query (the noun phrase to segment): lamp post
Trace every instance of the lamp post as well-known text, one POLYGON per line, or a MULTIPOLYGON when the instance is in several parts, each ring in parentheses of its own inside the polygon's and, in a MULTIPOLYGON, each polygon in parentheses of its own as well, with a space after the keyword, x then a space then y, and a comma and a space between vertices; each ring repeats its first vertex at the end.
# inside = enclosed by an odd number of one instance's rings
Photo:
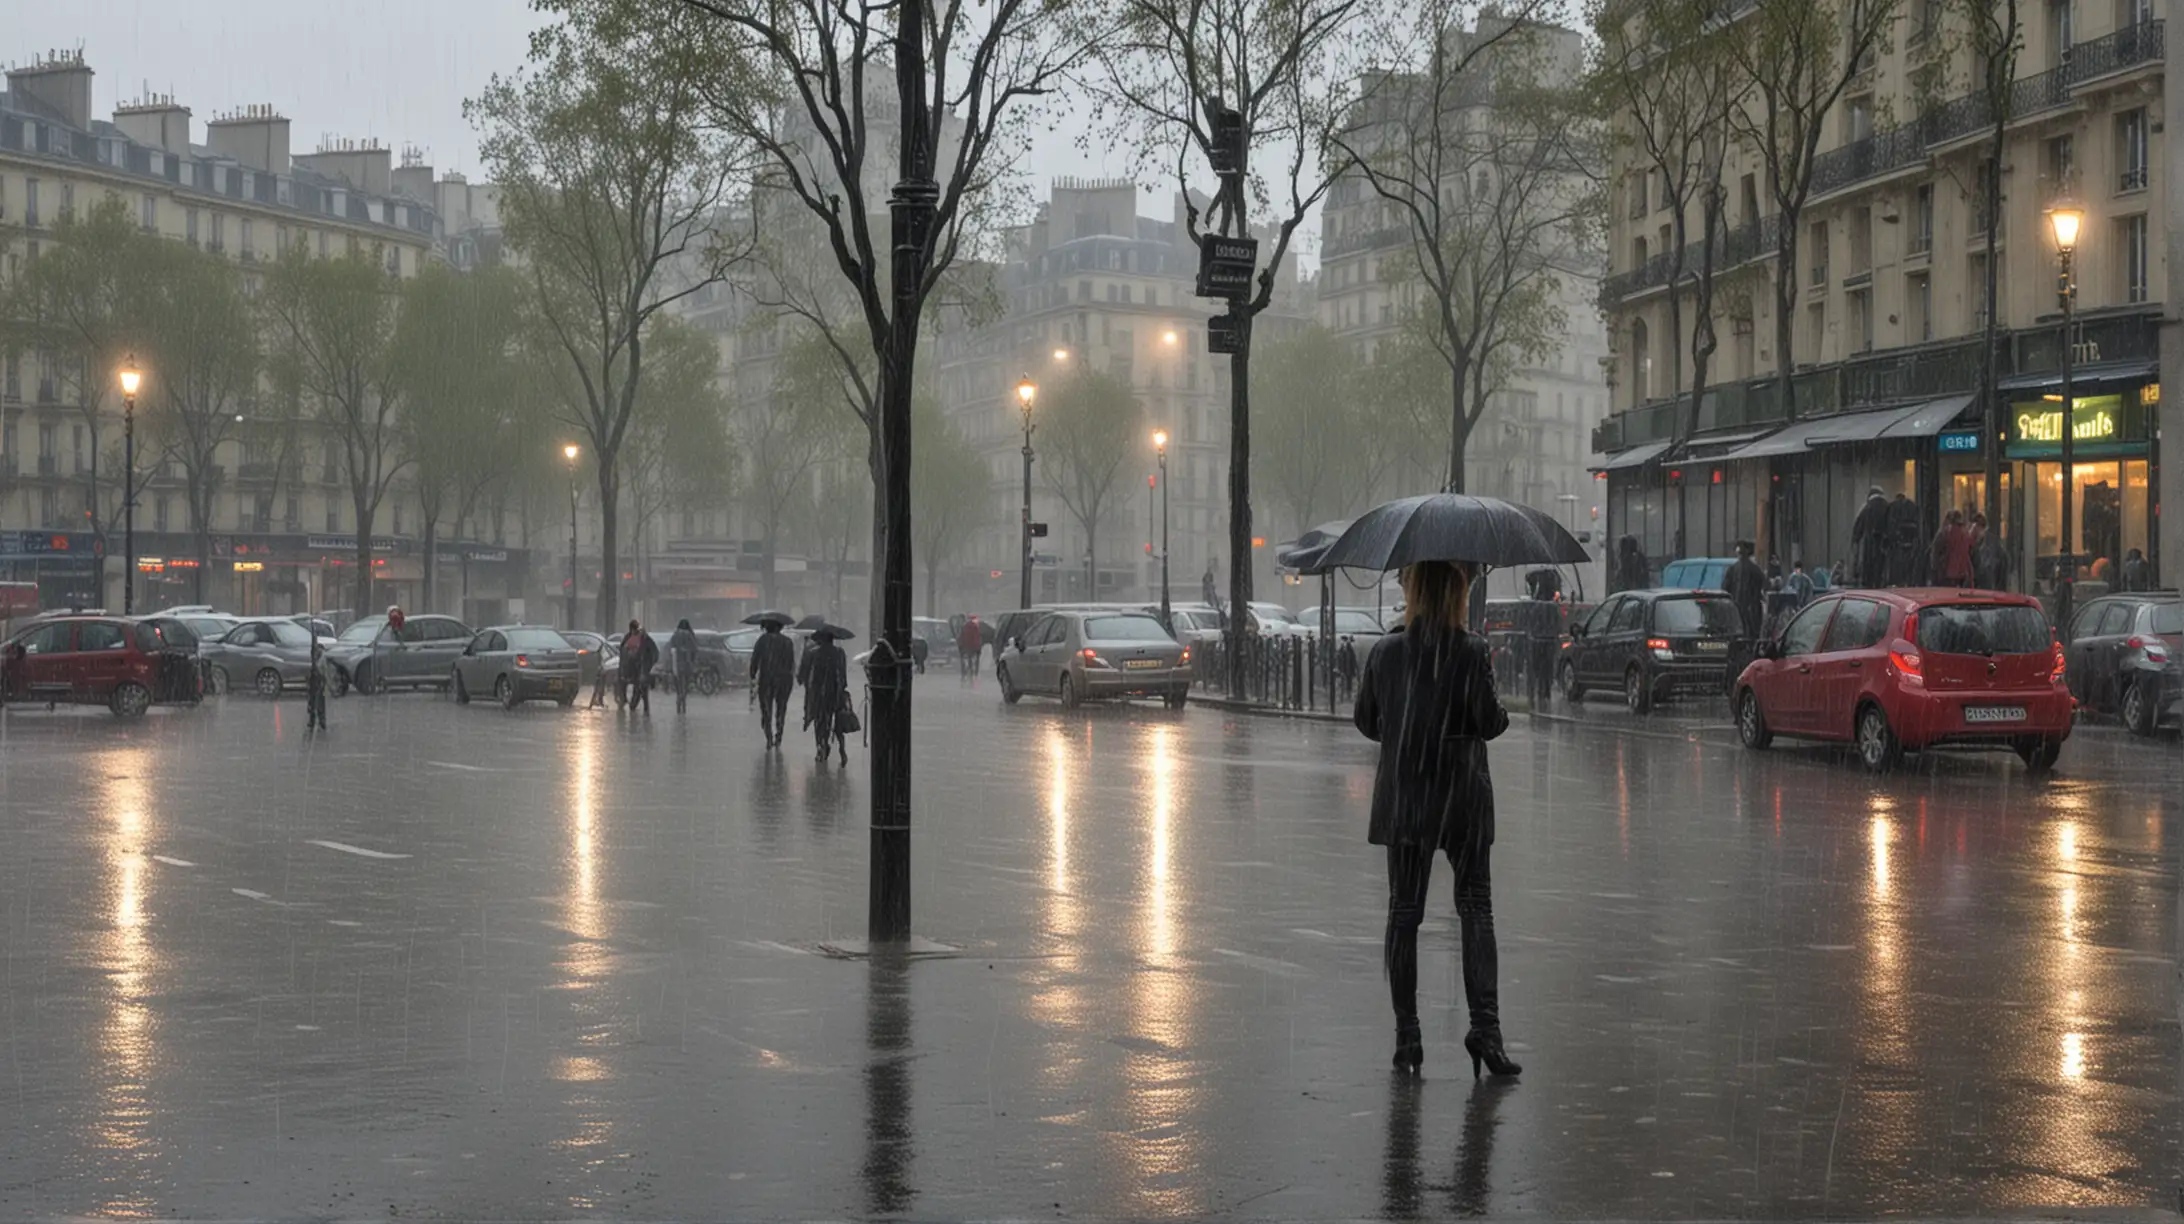
POLYGON ((570 483, 569 589, 566 598, 565 618, 568 629, 577 629, 578 611, 578 490, 576 478, 576 464, 579 453, 579 446, 573 443, 564 445, 563 452, 569 469, 570 483))
POLYGON ((1169 578, 1169 553, 1167 449, 1168 435, 1164 430, 1158 430, 1152 435, 1158 459, 1161 511, 1161 543, 1160 554, 1161 576, 1160 618, 1164 627, 1172 623, 1169 578))
POLYGON ((1032 411, 1038 388, 1026 372, 1016 389, 1021 406, 1023 435, 1022 500, 1020 550, 1021 575, 1020 608, 1028 610, 1031 605, 1032 571, 1031 518, 1031 482, 1034 453, 1032 442, 1033 430, 1032 411))
POLYGON ((124 398, 125 449, 123 478, 125 571, 124 576, 124 615, 133 615, 134 577, 136 570, 136 554, 134 543, 134 410, 142 375, 132 354, 126 357, 118 375, 124 398))
POLYGON ((2073 379, 2074 345, 2072 331, 2074 299, 2073 258, 2082 220, 2081 210, 2061 203, 2048 211, 2060 258, 2059 293, 2062 313, 2060 466, 2061 486, 2061 546, 2058 564, 2057 624, 2066 624, 2073 610, 2076 555, 2074 500, 2075 474, 2073 379))

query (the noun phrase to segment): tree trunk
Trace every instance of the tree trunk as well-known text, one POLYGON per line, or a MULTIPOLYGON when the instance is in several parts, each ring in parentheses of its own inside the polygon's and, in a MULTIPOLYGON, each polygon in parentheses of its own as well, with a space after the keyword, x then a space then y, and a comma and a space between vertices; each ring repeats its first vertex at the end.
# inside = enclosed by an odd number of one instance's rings
POLYGON ((600 497, 602 563, 595 620, 603 626, 617 626, 619 578, 618 501, 619 489, 616 452, 599 447, 597 468, 600 497))
POLYGON ((363 489, 353 491, 353 502, 356 515, 356 542, 355 561, 356 573, 354 581, 353 602, 358 619, 371 615, 372 597, 372 579, 371 552, 374 509, 363 489))
POLYGON ((1249 470, 1250 454, 1249 361, 1256 314, 1250 311, 1232 307, 1231 313, 1238 321, 1242 351, 1231 356, 1231 451, 1229 469, 1229 542, 1231 562, 1227 640, 1233 648, 1227 650, 1227 692, 1233 697, 1243 693, 1245 679, 1244 652, 1233 647, 1241 643, 1253 593, 1253 557, 1249 470))
POLYGON ((430 513, 425 516, 423 535, 423 564, 421 586, 421 611, 431 611, 438 608, 437 598, 436 565, 438 537, 438 513, 430 513))
POLYGON ((778 518, 766 524, 763 542, 762 563, 762 602, 765 608, 772 609, 777 606, 778 586, 776 568, 779 527, 778 518))
POLYGON ((1794 422, 1797 417, 1792 385, 1795 316, 1798 288, 1796 269, 1798 219, 1781 211, 1778 197, 1778 230, 1776 246, 1776 279, 1774 287, 1774 325, 1778 391, 1784 420, 1794 422))
POLYGON ((938 563, 933 554, 932 550, 928 548, 925 566, 926 572, 926 618, 931 619, 936 617, 937 593, 937 575, 938 563))
POLYGON ((1471 421, 1466 391, 1469 360, 1460 359, 1451 363, 1451 445, 1448 471, 1443 491, 1460 494, 1467 488, 1467 455, 1471 421))

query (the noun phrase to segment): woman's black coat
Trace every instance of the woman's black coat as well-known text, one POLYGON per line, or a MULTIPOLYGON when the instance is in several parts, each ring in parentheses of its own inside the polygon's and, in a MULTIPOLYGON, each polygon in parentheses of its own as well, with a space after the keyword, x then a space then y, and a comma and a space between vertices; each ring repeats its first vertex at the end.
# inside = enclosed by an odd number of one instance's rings
POLYGON ((1353 715, 1359 731, 1381 745, 1371 806, 1369 841, 1376 845, 1423 845, 1451 851, 1494 841, 1494 803, 1486 743, 1506 731, 1509 721, 1496 693, 1485 639, 1473 634, 1413 626, 1380 638, 1368 656, 1353 715))

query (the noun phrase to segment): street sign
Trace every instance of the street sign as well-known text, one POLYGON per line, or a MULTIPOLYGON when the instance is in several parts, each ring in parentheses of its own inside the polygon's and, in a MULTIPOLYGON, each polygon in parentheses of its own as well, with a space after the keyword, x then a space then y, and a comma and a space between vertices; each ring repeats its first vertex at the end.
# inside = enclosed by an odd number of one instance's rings
POLYGON ((1046 538, 1048 534, 1048 523, 1034 521, 1029 524, 1029 533, 1032 538, 1046 538))
POLYGON ((1054 568, 1058 566, 1059 562, 1058 554, 1050 553, 1034 553, 1033 558, 1033 564, 1035 568, 1054 568))
POLYGON ((1201 257, 1195 290, 1196 296, 1235 299, 1248 295, 1255 269, 1258 244, 1257 239, 1205 234, 1200 237, 1201 257))
POLYGON ((1233 314, 1226 313, 1214 316, 1208 320, 1208 352, 1215 355, 1244 353, 1248 347, 1242 319, 1233 314))
POLYGON ((1938 448, 1942 453, 1977 453, 1980 449, 1981 431, 1977 428, 1944 431, 1937 436, 1938 448))

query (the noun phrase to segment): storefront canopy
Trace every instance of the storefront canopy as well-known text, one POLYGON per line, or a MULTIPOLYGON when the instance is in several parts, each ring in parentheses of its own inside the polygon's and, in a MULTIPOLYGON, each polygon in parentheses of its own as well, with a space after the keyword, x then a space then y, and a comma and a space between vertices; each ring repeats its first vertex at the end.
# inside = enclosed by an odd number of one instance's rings
POLYGON ((1759 428, 1692 438, 1682 454, 1699 461, 1709 461, 1724 458, 1726 454, 1746 444, 1775 432, 1772 427, 1759 428))
POLYGON ((1639 466, 1657 459, 1667 450, 1670 443, 1664 441, 1643 444, 1612 455, 1588 470, 1595 472, 1603 472, 1628 469, 1639 466))
POLYGON ((1822 433, 1812 439, 1813 446, 1893 439, 1929 438, 1947 427, 1972 401, 1972 395, 1959 395, 1929 401, 1911 406, 1832 418, 1822 433))
POLYGON ((1751 459, 1758 459, 1800 453, 1809 450, 1814 439, 1825 432, 1832 422, 1823 420, 1800 422, 1780 429, 1718 457, 1723 462, 1751 459))

